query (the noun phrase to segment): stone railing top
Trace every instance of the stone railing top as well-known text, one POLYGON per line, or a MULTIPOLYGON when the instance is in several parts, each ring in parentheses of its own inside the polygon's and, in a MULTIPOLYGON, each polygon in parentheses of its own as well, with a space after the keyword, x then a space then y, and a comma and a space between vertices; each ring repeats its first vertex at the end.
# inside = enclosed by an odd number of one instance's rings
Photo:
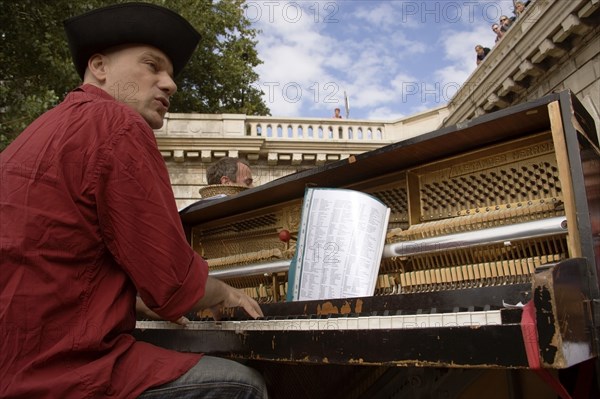
POLYGON ((393 142, 437 129, 448 113, 447 106, 440 106, 435 108, 405 117, 389 121, 381 120, 320 118, 294 117, 250 116, 242 114, 167 113, 163 127, 154 131, 157 137, 169 138, 188 138, 203 139, 231 137, 244 138, 258 138, 266 140, 316 140, 371 140, 385 142, 393 142), (314 130, 313 135, 309 134, 309 130, 314 130))

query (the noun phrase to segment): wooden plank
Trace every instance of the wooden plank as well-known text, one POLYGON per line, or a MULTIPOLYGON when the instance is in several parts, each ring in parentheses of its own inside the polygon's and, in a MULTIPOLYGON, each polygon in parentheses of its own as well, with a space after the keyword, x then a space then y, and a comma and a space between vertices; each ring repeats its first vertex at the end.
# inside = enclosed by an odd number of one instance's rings
POLYGON ((577 223, 577 212, 575 202, 575 197, 573 184, 570 173, 570 166, 564 132, 563 123, 560 110, 560 105, 557 100, 548 104, 548 109, 550 120, 551 130, 555 148, 557 163, 565 207, 565 215, 567 218, 567 227, 568 233, 567 238, 569 253, 569 257, 583 257, 577 223))

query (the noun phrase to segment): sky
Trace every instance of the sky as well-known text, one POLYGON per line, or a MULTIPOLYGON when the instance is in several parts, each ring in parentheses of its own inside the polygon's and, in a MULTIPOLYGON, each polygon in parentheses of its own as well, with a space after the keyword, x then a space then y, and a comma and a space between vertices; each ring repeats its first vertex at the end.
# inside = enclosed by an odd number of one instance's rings
POLYGON ((259 30, 257 47, 259 58, 264 62, 256 68, 260 80, 253 84, 264 92, 263 99, 274 117, 294 117, 327 118, 333 116, 334 108, 340 107, 345 118, 345 97, 349 98, 349 119, 392 121, 446 104, 476 68, 474 46, 479 44, 492 49, 495 38, 490 26, 498 21, 501 15, 514 16, 512 0, 483 1, 421 0, 302 0, 294 1, 272 0, 246 0, 245 15, 254 27, 259 30))

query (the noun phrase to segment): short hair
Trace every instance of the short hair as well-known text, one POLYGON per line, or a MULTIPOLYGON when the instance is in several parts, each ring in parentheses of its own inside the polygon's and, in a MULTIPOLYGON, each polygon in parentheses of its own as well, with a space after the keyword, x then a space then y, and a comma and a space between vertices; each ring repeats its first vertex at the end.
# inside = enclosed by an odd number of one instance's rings
POLYGON ((221 177, 225 176, 234 182, 237 180, 238 162, 249 166, 248 162, 242 159, 236 158, 227 157, 223 157, 213 164, 207 168, 207 182, 209 185, 216 184, 221 184, 221 177))

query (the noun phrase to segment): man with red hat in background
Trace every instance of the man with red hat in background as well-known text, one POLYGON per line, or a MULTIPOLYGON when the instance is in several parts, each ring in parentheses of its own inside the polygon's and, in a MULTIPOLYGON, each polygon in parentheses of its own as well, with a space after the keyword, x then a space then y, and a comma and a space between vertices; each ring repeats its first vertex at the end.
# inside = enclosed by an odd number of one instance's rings
POLYGON ((197 354, 179 353, 134 340, 131 333, 135 326, 136 294, 151 311, 168 320, 177 321, 185 314, 210 307, 217 315, 221 307, 241 306, 252 318, 263 316, 258 303, 242 292, 208 276, 207 263, 189 247, 180 222, 167 171, 152 130, 161 127, 176 87, 173 79, 187 63, 199 41, 199 34, 186 20, 169 9, 145 3, 126 3, 93 10, 64 22, 75 66, 84 84, 69 94, 63 102, 34 121, 0 156, 0 370, 0 398, 27 398, 176 397, 262 398, 267 396, 263 378, 254 370, 233 361, 197 354))

